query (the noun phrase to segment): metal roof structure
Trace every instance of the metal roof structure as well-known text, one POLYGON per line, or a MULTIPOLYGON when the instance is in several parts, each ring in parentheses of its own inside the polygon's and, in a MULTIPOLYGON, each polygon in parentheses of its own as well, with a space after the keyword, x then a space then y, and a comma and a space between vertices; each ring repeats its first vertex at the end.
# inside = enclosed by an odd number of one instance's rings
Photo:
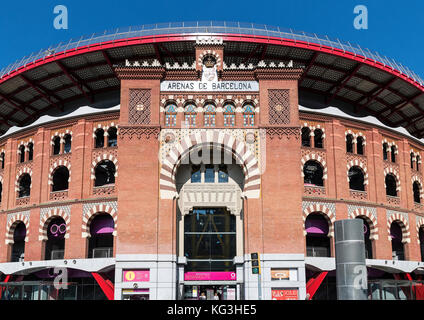
POLYGON ((29 125, 43 115, 65 113, 81 105, 101 105, 106 93, 119 99, 120 83, 114 71, 114 66, 124 64, 126 60, 159 61, 162 65, 175 63, 192 65, 195 59, 194 52, 195 40, 200 36, 215 36, 223 39, 225 46, 224 64, 229 65, 256 65, 261 61, 278 63, 292 60, 295 66, 305 68, 299 83, 300 100, 311 101, 319 107, 335 106, 358 117, 372 115, 390 127, 403 127, 416 138, 424 137, 424 80, 407 68, 388 58, 351 44, 311 34, 263 25, 233 22, 206 21, 157 24, 108 31, 60 44, 24 58, 0 71, 0 134, 4 134, 10 127, 29 125))

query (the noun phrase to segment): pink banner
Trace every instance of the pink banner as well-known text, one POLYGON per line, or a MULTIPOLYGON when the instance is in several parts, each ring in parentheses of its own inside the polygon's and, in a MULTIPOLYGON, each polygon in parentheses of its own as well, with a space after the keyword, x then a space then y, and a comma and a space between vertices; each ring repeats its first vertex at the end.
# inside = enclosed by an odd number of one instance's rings
POLYGON ((149 281, 150 279, 150 271, 148 270, 127 270, 123 271, 123 282, 142 282, 149 281))
POLYGON ((236 273, 234 272, 186 272, 184 275, 184 280, 187 281, 235 281, 236 279, 236 273))

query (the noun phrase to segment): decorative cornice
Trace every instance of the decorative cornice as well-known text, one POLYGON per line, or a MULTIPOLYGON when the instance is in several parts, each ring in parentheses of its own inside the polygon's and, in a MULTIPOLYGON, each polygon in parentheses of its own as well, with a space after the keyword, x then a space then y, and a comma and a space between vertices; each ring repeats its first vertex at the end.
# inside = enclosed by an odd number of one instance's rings
POLYGON ((299 80, 304 70, 300 68, 292 69, 294 68, 257 68, 255 71, 255 75, 258 80, 299 80))
POLYGON ((134 138, 141 139, 148 139, 152 138, 157 139, 159 136, 160 130, 160 126, 129 126, 121 125, 119 128, 120 132, 119 137, 122 140, 126 139, 130 139, 130 140, 134 138))
POLYGON ((261 126, 261 129, 263 129, 266 131, 266 135, 271 139, 277 138, 281 140, 284 136, 288 140, 293 137, 294 139, 299 140, 301 131, 300 127, 280 127, 274 126, 276 127, 270 126, 261 126))
POLYGON ((151 67, 135 66, 137 67, 131 66, 133 67, 115 67, 115 71, 119 79, 131 80, 136 79, 156 80, 160 80, 164 77, 165 73, 165 69, 161 66, 157 67, 151 67))

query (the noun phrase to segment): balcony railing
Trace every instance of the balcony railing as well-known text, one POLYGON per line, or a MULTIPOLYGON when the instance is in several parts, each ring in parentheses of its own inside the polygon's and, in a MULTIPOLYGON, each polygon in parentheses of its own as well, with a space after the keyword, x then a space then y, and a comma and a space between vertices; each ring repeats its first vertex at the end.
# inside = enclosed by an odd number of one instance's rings
POLYGON ((59 260, 64 258, 64 250, 52 250, 51 253, 51 260, 59 260))
POLYGON ((386 196, 388 204, 394 206, 400 206, 400 198, 397 196, 390 196, 388 195, 386 196))
POLYGON ((329 250, 329 248, 323 247, 313 247, 307 246, 307 256, 310 257, 330 257, 329 250))
POLYGON ((111 247, 105 247, 103 248, 94 248, 92 251, 92 257, 95 258, 108 258, 113 257, 113 248, 111 247))

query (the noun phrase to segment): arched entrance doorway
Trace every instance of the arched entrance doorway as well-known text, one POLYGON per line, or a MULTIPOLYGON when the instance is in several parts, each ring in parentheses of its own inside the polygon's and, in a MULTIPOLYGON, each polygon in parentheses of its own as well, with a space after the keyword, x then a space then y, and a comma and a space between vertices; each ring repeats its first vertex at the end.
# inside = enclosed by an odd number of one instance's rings
POLYGON ((237 282, 237 266, 235 262, 237 256, 243 256, 242 191, 244 187, 245 177, 242 167, 238 164, 231 151, 223 147, 210 144, 205 144, 192 148, 181 160, 175 176, 176 189, 179 195, 177 213, 179 230, 178 243, 179 256, 183 258, 184 264, 180 264, 179 268, 184 275, 179 287, 180 299, 230 300, 239 298, 235 292, 241 292, 240 288, 241 284, 237 282))

